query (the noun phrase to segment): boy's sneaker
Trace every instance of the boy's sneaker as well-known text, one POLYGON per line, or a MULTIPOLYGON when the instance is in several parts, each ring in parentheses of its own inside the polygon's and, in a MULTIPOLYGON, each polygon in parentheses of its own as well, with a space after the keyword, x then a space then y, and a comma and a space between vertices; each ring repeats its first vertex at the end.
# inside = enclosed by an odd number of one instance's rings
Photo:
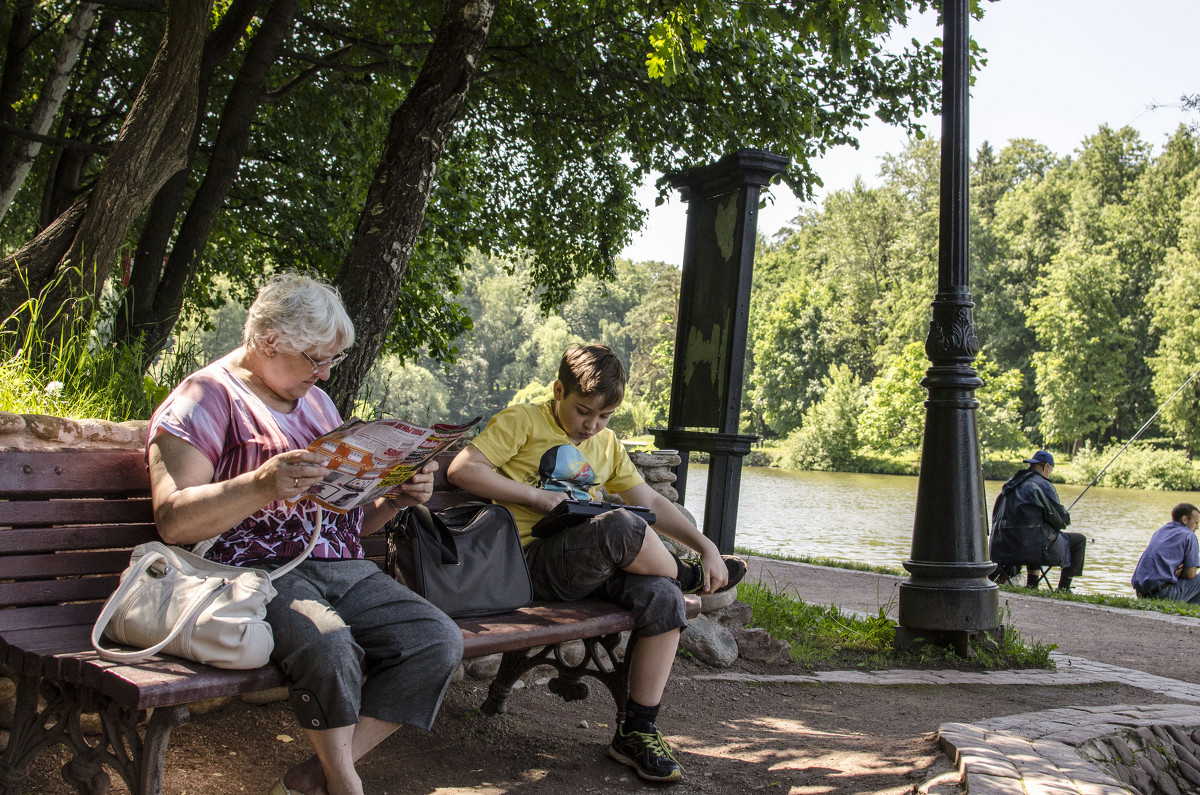
MULTIPOLYGON (((728 579, 725 585, 713 593, 722 593, 736 586, 743 578, 748 570, 746 564, 741 558, 731 555, 723 555, 722 559, 726 565, 728 579)), ((696 594, 703 588, 704 580, 704 570, 702 558, 696 558, 685 562, 685 566, 690 566, 693 571, 693 575, 688 582, 681 582, 681 588, 684 594, 696 594)))
POLYGON ((635 769, 639 777, 646 780, 658 782, 677 782, 682 780, 683 768, 674 757, 669 744, 657 729, 651 725, 652 732, 631 731, 626 734, 623 721, 618 726, 613 739, 608 749, 609 756, 619 762, 635 769))

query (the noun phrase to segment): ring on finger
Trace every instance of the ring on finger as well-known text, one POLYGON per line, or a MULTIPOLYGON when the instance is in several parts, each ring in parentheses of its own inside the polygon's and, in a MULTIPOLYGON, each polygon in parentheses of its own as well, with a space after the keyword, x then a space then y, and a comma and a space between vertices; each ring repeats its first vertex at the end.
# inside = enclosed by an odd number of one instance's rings
POLYGON ((294 488, 298 487, 298 478, 293 478, 293 484, 294 488))

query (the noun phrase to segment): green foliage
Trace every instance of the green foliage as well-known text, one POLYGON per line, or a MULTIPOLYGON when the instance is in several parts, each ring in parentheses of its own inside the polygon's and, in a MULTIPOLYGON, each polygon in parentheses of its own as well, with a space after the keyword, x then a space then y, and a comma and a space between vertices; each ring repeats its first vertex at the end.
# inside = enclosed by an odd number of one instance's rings
POLYGON ((823 312, 810 290, 802 282, 775 296, 756 296, 752 337, 755 365, 750 375, 750 396, 755 405, 761 406, 762 419, 776 433, 784 436, 800 426, 804 413, 820 395, 820 379, 828 370, 831 363, 828 351, 822 342, 823 312))
POLYGON ((54 318, 44 316, 45 298, 40 295, 29 297, 17 311, 0 323, 0 410, 16 413, 44 414, 75 419, 101 419, 118 422, 136 419, 148 419, 162 390, 172 388, 182 376, 176 371, 159 369, 157 378, 141 373, 141 348, 113 346, 109 341, 103 313, 96 313, 90 322, 75 320, 60 326, 59 337, 52 339, 43 336, 43 330, 53 325, 54 318))
POLYGON ((529 404, 538 404, 545 403, 553 399, 553 382, 546 383, 532 382, 515 393, 508 405, 529 404))
POLYGON ((1114 256, 1071 249, 1056 255, 1043 282, 1040 295, 1033 299, 1029 322, 1042 349, 1033 354, 1036 386, 1042 401, 1040 430, 1049 443, 1066 444, 1105 431, 1113 422, 1116 405, 1128 386, 1126 374, 1134 344, 1113 298, 1119 287, 1120 272, 1114 256))
POLYGON ((805 412, 802 427, 790 435, 783 446, 782 462, 784 466, 801 469, 833 471, 858 471, 858 419, 863 409, 864 397, 861 381, 846 365, 834 365, 823 382, 824 396, 805 412))
MULTIPOLYGON (((1200 190, 1195 190, 1185 201, 1181 211, 1181 228, 1178 237, 1178 246, 1167 252, 1162 277, 1156 285, 1149 303, 1153 308, 1153 322, 1162 334, 1156 355, 1148 361, 1153 374, 1153 389, 1158 402, 1165 403, 1161 419, 1191 453, 1200 452, 1200 378, 1183 387, 1191 375, 1200 369, 1200 304, 1195 299, 1195 287, 1200 281, 1200 190)), ((1193 177, 1193 183, 1198 179, 1198 171, 1193 177)))
POLYGON ((922 342, 911 342, 887 364, 882 372, 869 386, 866 407, 862 414, 858 428, 861 441, 873 449, 890 452, 918 446, 922 443, 925 416, 923 403, 927 396, 920 382, 929 365, 922 342))
POLYGON ((876 614, 861 617, 845 613, 835 606, 818 606, 807 603, 784 590, 766 583, 744 582, 739 585, 739 599, 753 607, 752 627, 762 628, 774 637, 787 641, 791 647, 792 660, 807 668, 846 668, 873 669, 915 667, 995 670, 1011 668, 1055 668, 1049 654, 1056 646, 1036 643, 1027 645, 1012 627, 1006 627, 998 644, 974 644, 970 659, 958 658, 951 650, 929 647, 916 651, 895 650, 895 624, 888 614, 895 605, 881 605, 876 614))
POLYGON ((1099 485, 1120 488, 1190 491, 1200 488, 1200 473, 1183 450, 1164 450, 1137 444, 1131 445, 1104 471, 1105 466, 1117 455, 1123 445, 1095 448, 1086 443, 1071 459, 1068 483, 1088 484, 1104 469, 1099 485))

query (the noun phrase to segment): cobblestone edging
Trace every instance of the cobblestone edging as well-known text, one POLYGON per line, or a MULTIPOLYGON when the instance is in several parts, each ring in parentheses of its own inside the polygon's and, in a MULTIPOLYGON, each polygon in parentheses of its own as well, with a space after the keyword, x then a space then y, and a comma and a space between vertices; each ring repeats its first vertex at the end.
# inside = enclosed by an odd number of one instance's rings
POLYGON ((821 672, 805 675, 708 674, 694 678, 752 683, 810 683, 872 685, 941 685, 960 684, 1065 686, 1114 682, 1146 690, 1187 703, 1145 706, 1068 707, 991 719, 972 724, 951 723, 940 726, 938 736, 941 747, 954 758, 967 792, 973 795, 1024 793, 1043 795, 1127 795, 1132 791, 1146 795, 1200 792, 1200 718, 1200 685, 1052 652, 1057 671, 1025 670, 978 672, 907 670, 821 672))

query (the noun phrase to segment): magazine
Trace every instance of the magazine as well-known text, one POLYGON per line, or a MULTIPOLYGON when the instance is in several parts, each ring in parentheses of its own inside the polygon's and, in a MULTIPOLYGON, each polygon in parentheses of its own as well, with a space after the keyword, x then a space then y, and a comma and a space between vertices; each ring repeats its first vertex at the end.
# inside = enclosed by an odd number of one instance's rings
POLYGON ((325 466, 331 471, 324 479, 295 499, 309 499, 332 511, 344 514, 355 507, 372 501, 408 480, 432 458, 455 442, 479 423, 482 416, 460 425, 435 424, 432 428, 425 428, 404 421, 391 419, 368 421, 353 418, 338 428, 312 441, 306 449, 328 456, 325 466))

